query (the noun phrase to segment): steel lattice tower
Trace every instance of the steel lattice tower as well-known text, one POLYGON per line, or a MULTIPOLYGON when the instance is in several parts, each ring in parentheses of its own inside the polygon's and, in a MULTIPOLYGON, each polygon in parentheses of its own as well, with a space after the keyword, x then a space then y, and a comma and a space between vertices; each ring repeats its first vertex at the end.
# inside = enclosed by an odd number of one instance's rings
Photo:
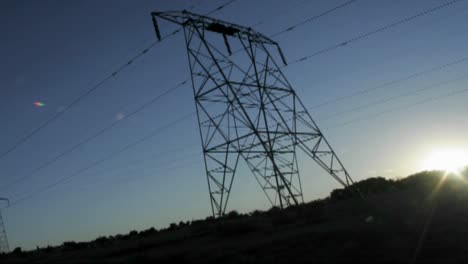
POLYGON ((352 184, 352 179, 286 78, 272 54, 276 54, 286 64, 284 57, 278 44, 274 41, 253 29, 185 11, 178 12, 155 12, 151 13, 157 37, 161 40, 157 17, 179 25, 183 27, 200 132, 213 216, 221 216, 225 212, 239 160, 245 161, 273 206, 278 205, 282 208, 303 202, 303 196, 296 153, 299 148, 345 187, 352 184))
MULTIPOLYGON (((3 220, 1 212, 0 213, 0 253, 5 253, 9 252, 9 246, 6 231, 3 220)), ((8 204, 9 206, 9 200, 6 198, 1 198, 0 196, 0 201, 6 201, 8 204)))

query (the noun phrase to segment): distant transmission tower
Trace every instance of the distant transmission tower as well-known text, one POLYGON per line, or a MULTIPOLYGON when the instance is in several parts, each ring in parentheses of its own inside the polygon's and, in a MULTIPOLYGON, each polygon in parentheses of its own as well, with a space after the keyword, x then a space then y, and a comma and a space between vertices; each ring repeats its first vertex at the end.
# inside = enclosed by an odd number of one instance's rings
POLYGON ((183 11, 181 12, 155 12, 151 13, 157 37, 161 39, 157 17, 179 25, 183 27, 195 100, 213 216, 222 216, 225 212, 239 160, 245 161, 273 206, 278 205, 282 208, 304 202, 296 152, 297 147, 302 150, 344 186, 352 185, 352 179, 285 77, 271 53, 277 50, 283 63, 287 64, 278 43, 250 28, 218 20, 210 17, 183 11))
MULTIPOLYGON (((0 253, 5 253, 9 252, 9 246, 6 231, 3 220, 2 215, 0 210, 0 253)), ((0 201, 6 201, 9 207, 9 200, 6 198, 0 198, 0 201)))

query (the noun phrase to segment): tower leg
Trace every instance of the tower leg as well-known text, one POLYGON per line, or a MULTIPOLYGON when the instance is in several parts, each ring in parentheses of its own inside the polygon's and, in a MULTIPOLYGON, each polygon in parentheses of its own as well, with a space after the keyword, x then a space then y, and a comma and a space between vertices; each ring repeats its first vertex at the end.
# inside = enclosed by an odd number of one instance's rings
POLYGON ((6 231, 3 220, 1 212, 0 213, 0 253, 5 253, 9 252, 9 246, 6 231))

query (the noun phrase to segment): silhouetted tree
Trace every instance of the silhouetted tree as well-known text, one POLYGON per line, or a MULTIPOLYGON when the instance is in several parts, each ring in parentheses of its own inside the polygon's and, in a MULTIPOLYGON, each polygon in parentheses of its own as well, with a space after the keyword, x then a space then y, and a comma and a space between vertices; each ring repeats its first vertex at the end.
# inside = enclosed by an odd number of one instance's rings
POLYGON ((16 247, 12 252, 13 255, 21 257, 24 256, 25 253, 23 252, 21 247, 16 247))

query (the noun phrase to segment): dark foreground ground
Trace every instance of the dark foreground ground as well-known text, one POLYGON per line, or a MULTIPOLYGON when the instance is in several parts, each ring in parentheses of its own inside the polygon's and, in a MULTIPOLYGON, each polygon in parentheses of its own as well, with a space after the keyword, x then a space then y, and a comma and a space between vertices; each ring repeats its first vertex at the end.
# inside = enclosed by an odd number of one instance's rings
POLYGON ((356 184, 366 197, 366 201, 351 196, 348 190, 334 190, 328 199, 313 202, 281 211, 275 208, 265 212, 254 212, 248 215, 242 215, 232 212, 222 219, 213 220, 209 218, 188 223, 172 224, 170 228, 158 231, 153 229, 105 238, 101 237, 91 242, 84 243, 66 242, 58 247, 51 247, 25 252, 18 250, 8 255, 0 256, 0 263, 139 263, 167 261, 176 262, 184 261, 226 263, 253 262, 282 262, 301 261, 313 263, 328 262, 354 262, 379 263, 383 262, 422 263, 468 263, 468 185, 465 180, 452 176, 447 177, 445 182, 440 172, 425 172, 397 181, 389 181, 382 178, 372 178, 356 184))

